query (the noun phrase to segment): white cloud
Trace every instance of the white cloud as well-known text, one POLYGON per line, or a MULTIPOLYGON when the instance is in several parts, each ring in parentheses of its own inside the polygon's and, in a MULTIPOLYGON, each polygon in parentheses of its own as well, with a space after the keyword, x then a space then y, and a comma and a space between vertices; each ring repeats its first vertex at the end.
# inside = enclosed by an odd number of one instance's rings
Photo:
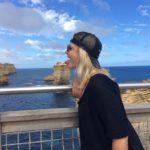
POLYGON ((124 31, 128 32, 133 31, 133 28, 125 28, 124 31))
POLYGON ((15 33, 19 33, 29 35, 33 34, 38 35, 42 35, 47 36, 51 35, 52 36, 63 37, 63 35, 67 32, 73 32, 81 30, 88 30, 89 32, 89 29, 95 33, 99 33, 102 35, 106 35, 112 32, 112 29, 104 27, 98 23, 93 22, 93 21, 84 22, 81 20, 77 19, 76 20, 74 16, 70 16, 67 12, 61 13, 59 13, 54 10, 43 10, 31 8, 21 8, 14 5, 10 3, 0 3, 0 29, 2 28, 15 33))
POLYGON ((55 12, 57 11, 53 10, 50 10, 43 12, 41 10, 37 10, 37 12, 41 14, 44 20, 48 23, 48 22, 52 22, 55 21, 53 22, 57 21, 56 18, 58 18, 59 14, 55 12))
POLYGON ((139 24, 135 24, 135 26, 141 27, 145 27, 149 25, 148 24, 140 23, 139 24))
POLYGON ((0 31, 0 35, 5 35, 5 32, 4 31, 0 31))
MULTIPOLYGON (((27 55, 20 53, 22 52, 16 52, 15 50, 11 49, 0 49, 0 62, 3 63, 13 63, 15 66, 19 67, 17 66, 24 67, 22 66, 28 64, 32 65, 30 64, 32 61, 32 64, 38 64, 39 60, 40 62, 40 57, 35 57, 36 54, 35 54, 32 56, 25 56, 27 55)), ((30 65, 29 67, 31 67, 30 65)))
POLYGON ((16 61, 18 56, 18 55, 14 50, 10 49, 0 49, 0 62, 3 63, 12 63, 16 61))
POLYGON ((5 49, 1 49, 0 51, 2 56, 3 55, 5 57, 11 57, 13 55, 12 50, 5 49))
POLYGON ((76 20, 72 19, 74 18, 70 19, 68 14, 63 14, 59 16, 59 22, 60 26, 65 30, 63 31, 74 31, 76 29, 77 25, 77 23, 80 21, 76 20))
POLYGON ((42 0, 32 0, 30 1, 34 4, 41 4, 42 2, 42 0))
MULTIPOLYGON (((45 61, 43 62, 49 61, 49 63, 52 63, 53 62, 53 65, 55 60, 56 60, 56 56, 58 56, 53 54, 53 56, 51 53, 47 52, 44 53, 38 53, 36 54, 36 58, 40 61, 45 61), (50 60, 54 60, 52 61, 50 60)), ((60 58, 59 57, 59 59, 60 59, 60 58)))
MULTIPOLYGON (((107 51, 106 53, 106 51, 102 51, 101 54, 102 56, 106 56, 107 57, 108 56, 109 57, 113 55, 111 53, 107 51)), ((100 57, 99 60, 101 59, 100 57)))
POLYGON ((16 32, 31 33, 36 33, 38 32, 42 29, 44 24, 45 24, 42 17, 33 9, 27 8, 23 8, 15 7, 13 4, 9 3, 0 3, 0 26, 4 28, 9 29, 16 32))
POLYGON ((150 17, 150 5, 140 5, 139 4, 138 9, 140 12, 142 16, 146 16, 150 17))
POLYGON ((150 14, 149 14, 147 9, 143 9, 145 10, 141 10, 143 16, 150 16, 150 14))
POLYGON ((67 31, 74 31, 76 28, 76 24, 79 22, 75 20, 70 20, 72 21, 65 22, 63 25, 64 30, 67 31))
POLYGON ((50 57, 52 55, 49 53, 37 53, 37 55, 35 56, 42 57, 50 57))
POLYGON ((57 55, 62 54, 63 52, 63 55, 66 48, 66 45, 64 44, 59 43, 61 42, 51 41, 47 43, 44 43, 40 41, 36 40, 28 39, 24 41, 24 44, 30 46, 28 47, 32 47, 34 49, 39 50, 38 52, 40 53, 41 51, 42 55, 45 55, 47 53, 53 53, 51 54, 55 53, 57 55))
POLYGON ((23 60, 28 61, 33 61, 35 59, 32 57, 27 56, 23 58, 25 59, 23 60))
MULTIPOLYGON (((145 23, 141 23, 137 21, 133 21, 133 25, 139 27, 145 27, 149 25, 145 23)), ((119 24, 119 26, 124 27, 129 25, 127 24, 121 24, 123 23, 119 24)), ((129 28, 126 28, 130 30, 130 26, 129 28)))
POLYGON ((31 45, 30 46, 36 49, 41 49, 41 47, 43 44, 41 41, 28 39, 25 41, 23 42, 27 45, 31 45))
POLYGON ((17 7, 10 3, 1 3, 0 6, 0 26, 4 28, 9 29, 13 31, 18 32, 29 34, 39 34, 43 35, 60 34, 65 32, 72 31, 75 29, 75 25, 77 21, 71 17, 66 13, 58 13, 55 11, 54 10, 42 11, 38 9, 28 8, 21 8, 17 7))
POLYGON ((137 28, 125 28, 124 31, 127 32, 135 32, 136 34, 140 34, 143 29, 137 28))
POLYGON ((42 4, 42 0, 21 0, 18 2, 26 5, 31 4, 35 5, 40 4, 42 4))
MULTIPOLYGON (((51 23, 51 30, 56 31, 56 34, 60 33, 69 32, 74 32, 83 30, 85 31, 89 31, 90 28, 90 31, 96 34, 97 33, 103 35, 101 36, 109 34, 114 30, 112 28, 108 28, 104 27, 100 24, 92 20, 90 21, 84 22, 81 20, 74 19, 74 16, 70 17, 68 13, 66 13, 60 14, 53 10, 51 10, 44 12, 38 10, 41 15, 43 16, 44 20, 46 20, 47 24, 50 25, 51 23)), ((50 32, 50 29, 49 30, 50 32)))

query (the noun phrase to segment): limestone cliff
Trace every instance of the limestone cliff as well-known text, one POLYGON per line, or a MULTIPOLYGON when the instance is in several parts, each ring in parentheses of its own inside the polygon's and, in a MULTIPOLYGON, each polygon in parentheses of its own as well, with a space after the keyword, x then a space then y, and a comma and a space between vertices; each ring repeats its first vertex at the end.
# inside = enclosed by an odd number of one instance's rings
POLYGON ((136 103, 134 104, 143 103, 150 103, 150 89, 146 89, 147 88, 143 89, 137 89, 127 90, 123 93, 122 94, 123 103, 126 104, 132 104, 136 103))
POLYGON ((49 75, 44 78, 45 81, 53 81, 54 86, 55 85, 59 85, 63 84, 64 85, 69 83, 70 77, 70 71, 66 64, 62 63, 58 63, 53 66, 54 71, 53 73, 49 75))
POLYGON ((5 75, 0 74, 0 85, 7 84, 8 82, 8 77, 5 75))
POLYGON ((0 74, 4 75, 8 75, 11 74, 16 73, 16 69, 14 65, 15 64, 10 64, 6 63, 2 64, 0 62, 0 74))
MULTIPOLYGON (((121 94, 123 101, 124 104, 132 104, 136 103, 134 104, 143 103, 150 103, 150 89, 146 88, 142 89, 128 89, 125 91, 121 93, 121 94)), ((150 82, 150 79, 146 79, 148 80, 144 80, 141 82, 150 82)))
POLYGON ((8 75, 15 73, 16 73, 16 69, 14 65, 15 64, 11 64, 5 63, 4 64, 0 63, 0 85, 5 84, 9 83, 8 82, 8 75))

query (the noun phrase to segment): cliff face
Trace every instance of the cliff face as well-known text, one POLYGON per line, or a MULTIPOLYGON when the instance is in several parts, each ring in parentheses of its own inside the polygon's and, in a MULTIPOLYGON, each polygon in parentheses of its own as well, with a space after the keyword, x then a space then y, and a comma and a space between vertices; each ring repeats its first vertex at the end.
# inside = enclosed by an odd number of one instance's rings
MULTIPOLYGON (((139 89, 128 89, 124 91, 121 93, 122 99, 124 104, 131 104, 146 103, 150 103, 150 89, 146 88, 142 89, 143 88, 139 89)), ((145 80, 141 81, 142 82, 146 83, 150 82, 150 79, 145 80)))
POLYGON ((121 94, 123 101, 124 104, 131 104, 146 103, 150 103, 150 89, 149 89, 143 88, 145 89, 133 89, 129 90, 129 89, 125 91, 125 92, 121 94))
POLYGON ((5 75, 0 75, 0 85, 7 84, 8 82, 8 77, 5 75))
POLYGON ((1 64, 0 62, 0 74, 4 75, 8 75, 14 73, 16 73, 16 69, 14 65, 12 64, 7 64, 9 63, 1 64))
POLYGON ((62 63, 59 63, 55 64, 53 68, 54 70, 54 72, 50 75, 49 75, 43 79, 46 81, 53 81, 54 86, 55 85, 59 85, 63 84, 64 85, 69 83, 70 77, 70 71, 67 66, 66 64, 62 63))
POLYGON ((9 63, 1 64, 0 62, 0 84, 7 84, 8 83, 8 79, 7 75, 9 75, 15 73, 16 73, 16 69, 14 65, 12 64, 7 64, 9 63))

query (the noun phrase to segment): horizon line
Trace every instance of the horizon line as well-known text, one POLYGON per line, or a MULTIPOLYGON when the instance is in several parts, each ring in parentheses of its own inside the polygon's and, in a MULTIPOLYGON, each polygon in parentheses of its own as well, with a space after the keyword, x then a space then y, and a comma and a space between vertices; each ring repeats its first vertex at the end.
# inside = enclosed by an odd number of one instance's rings
MULTIPOLYGON (((150 67, 150 65, 134 65, 126 66, 122 65, 124 66, 104 66, 101 68, 110 67, 150 67)), ((23 68, 19 67, 16 67, 16 69, 44 69, 53 68, 53 66, 51 67, 21 67, 23 68)))

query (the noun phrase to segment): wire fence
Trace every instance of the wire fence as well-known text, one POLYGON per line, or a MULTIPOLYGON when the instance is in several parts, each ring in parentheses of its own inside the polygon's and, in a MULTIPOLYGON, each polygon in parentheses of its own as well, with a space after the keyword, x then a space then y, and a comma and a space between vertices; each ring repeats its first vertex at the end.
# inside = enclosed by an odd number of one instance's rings
POLYGON ((80 150, 80 145, 78 128, 66 128, 62 129, 58 129, 42 130, 36 131, 22 132, 18 132, 8 133, 2 134, 2 150, 80 150))

